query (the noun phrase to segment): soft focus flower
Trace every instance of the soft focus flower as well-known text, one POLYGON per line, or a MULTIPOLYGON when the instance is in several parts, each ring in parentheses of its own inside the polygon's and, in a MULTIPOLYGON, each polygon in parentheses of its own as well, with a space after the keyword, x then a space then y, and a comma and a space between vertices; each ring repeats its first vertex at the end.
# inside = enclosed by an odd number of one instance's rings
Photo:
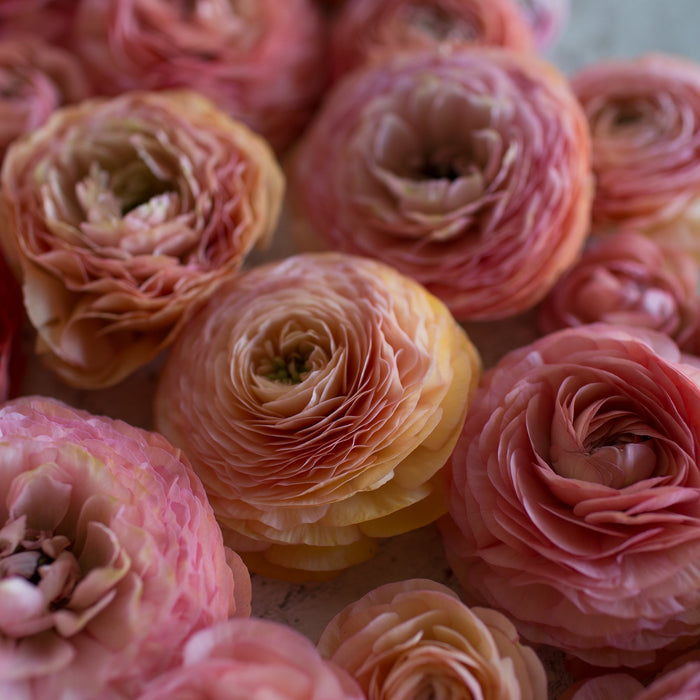
POLYGON ((25 304, 30 319, 38 331, 37 351, 65 381, 77 386, 95 388, 116 383, 157 355, 169 343, 182 324, 186 310, 208 296, 220 282, 236 273, 250 248, 267 240, 277 221, 283 185, 282 173, 266 143, 240 123, 231 119, 204 98, 187 91, 155 93, 130 93, 111 99, 95 99, 58 110, 45 125, 12 144, 3 163, 1 198, 5 216, 0 227, 0 238, 14 266, 21 268, 25 304))
POLYGON ((308 121, 327 83, 326 33, 322 18, 312 0, 81 0, 76 22, 75 50, 82 56, 98 90, 108 95, 136 89, 149 90, 179 87, 195 89, 207 96, 234 117, 240 119, 269 140, 276 149, 282 150, 295 138, 308 121))
POLYGON ((507 700, 544 700, 548 694, 544 667, 533 650, 520 644, 515 627, 502 615, 494 610, 466 607, 450 589, 432 581, 415 579, 382 585, 347 607, 332 619, 323 631, 317 646, 322 655, 346 670, 358 681, 368 700, 417 700, 421 698, 489 698, 507 700))
POLYGON ((357 685, 344 671, 322 658, 309 640, 291 628, 276 622, 252 619, 232 619, 196 633, 185 646, 183 665, 152 682, 138 700, 249 700, 253 698, 273 698, 277 700, 364 700, 362 692, 357 685))
POLYGON ((550 47, 559 37, 568 18, 570 0, 516 0, 532 30, 537 48, 544 49, 550 47))
POLYGON ((292 579, 324 577, 374 555, 375 539, 419 528, 444 513, 441 470, 457 438, 480 367, 477 352, 443 304, 410 279, 375 261, 331 253, 296 256, 253 269, 214 295, 177 338, 161 374, 155 402, 155 419, 159 430, 184 449, 202 479, 227 541, 255 572, 292 579))
POLYGON ((656 661, 656 651, 688 647, 700 638, 700 469, 700 376, 695 368, 683 364, 676 345, 662 334, 599 324, 555 332, 505 356, 483 379, 470 408, 446 476, 446 499, 451 518, 441 521, 448 558, 463 587, 468 602, 496 607, 512 619, 525 639, 559 647, 591 664, 606 667, 639 666, 656 661))
POLYGON ((250 582, 247 571, 235 554, 227 551, 201 484, 182 455, 160 436, 111 419, 91 415, 48 398, 26 398, 9 402, 0 409, 0 463, 2 491, 0 518, 0 697, 39 700, 74 700, 133 696, 146 680, 178 663, 182 644, 191 633, 234 614, 249 614, 250 582))
POLYGON ((23 36, 18 38, 0 38, 0 160, 11 142, 17 137, 42 125, 53 111, 64 105, 85 99, 89 94, 89 87, 83 69, 75 57, 67 51, 34 37, 23 36))
POLYGON ((665 247, 640 234, 626 231, 595 241, 574 266, 563 275, 545 299, 540 309, 539 326, 546 333, 566 327, 572 327, 587 323, 602 322, 647 328, 665 333, 674 339, 681 349, 697 354, 700 350, 700 300, 698 293, 700 278, 695 260, 683 250, 665 247))
POLYGON ((550 66, 533 56, 499 49, 476 48, 407 55, 356 72, 332 91, 298 148, 289 176, 294 233, 303 247, 323 247, 378 258, 420 282, 447 304, 458 319, 492 319, 517 314, 539 301, 578 254, 588 229, 591 189, 587 123, 564 78, 550 66))
POLYGON ((0 403, 18 391, 24 363, 21 348, 21 331, 23 323, 24 313, 22 303, 21 291, 17 282, 8 267, 2 255, 0 255, 0 403))
POLYGON ((72 32, 75 13, 80 0, 0 0, 0 36, 14 38, 20 35, 32 35, 39 36, 55 44, 62 45, 69 45, 72 32))
POLYGON ((402 50, 429 49, 448 43, 501 46, 526 51, 532 48, 534 41, 533 33, 528 22, 514 0, 352 0, 344 4, 333 20, 331 43, 334 76, 337 78, 367 61, 402 50))
POLYGON ((596 186, 593 208, 593 223, 596 230, 605 230, 625 224, 652 231, 661 227, 663 238, 674 236, 700 254, 697 210, 700 205, 700 162, 696 156, 700 145, 700 65, 678 57, 656 54, 634 59, 603 61, 584 68, 573 77, 572 84, 587 116, 592 134, 593 158, 596 186))

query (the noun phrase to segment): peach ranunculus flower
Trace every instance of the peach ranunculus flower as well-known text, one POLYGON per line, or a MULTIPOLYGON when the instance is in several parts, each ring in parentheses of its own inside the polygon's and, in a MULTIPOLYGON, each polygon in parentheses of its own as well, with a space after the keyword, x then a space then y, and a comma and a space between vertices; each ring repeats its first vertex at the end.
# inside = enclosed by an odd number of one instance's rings
POLYGON ((154 93, 128 93, 118 97, 88 100, 56 111, 45 125, 13 143, 8 151, 2 169, 0 240, 13 266, 21 271, 25 307, 38 333, 37 352, 67 382, 78 387, 97 388, 114 384, 155 357, 174 338, 191 306, 205 299, 219 283, 237 273, 246 254, 257 244, 267 241, 278 219, 284 176, 265 141, 192 91, 154 93))
POLYGON ((3 38, 0 34, 0 162, 10 143, 17 137, 42 125, 55 110, 63 105, 78 102, 89 96, 90 90, 84 70, 76 58, 66 50, 52 45, 37 37, 26 35, 14 38, 3 38))
POLYGON ((602 322, 647 328, 667 334, 685 351, 695 354, 700 353, 700 277, 695 259, 683 250, 675 247, 666 247, 639 233, 624 230, 613 235, 595 239, 576 264, 563 275, 542 303, 538 321, 543 333, 589 323, 602 322))
POLYGON ((368 61, 377 60, 382 56, 404 50, 431 49, 442 44, 463 43, 506 47, 526 51, 532 49, 534 42, 533 32, 515 0, 439 0, 429 2, 425 0, 353 0, 344 4, 333 19, 331 37, 333 72, 336 79, 368 61))
POLYGON ((179 663, 180 649, 192 632, 236 614, 250 614, 250 578, 238 556, 224 548, 220 531, 200 482, 181 453, 160 436, 105 417, 93 416, 50 398, 15 399, 0 408, 0 467, 3 492, 0 529, 0 697, 39 700, 89 700, 133 697, 148 679, 179 663))
POLYGON ((17 282, 5 262, 4 258, 0 253, 0 402, 17 393, 24 367, 24 362, 21 344, 21 334, 24 318, 21 291, 17 282))
POLYGON ((590 664, 603 667, 640 666, 657 662, 669 650, 684 649, 700 640, 700 580, 697 563, 700 552, 700 377, 696 368, 684 365, 678 347, 663 334, 596 323, 550 334, 507 355, 482 378, 446 474, 446 498, 450 516, 441 521, 447 555, 470 604, 483 604, 503 611, 527 640, 554 645, 590 664))
POLYGON ((387 537, 423 526, 444 513, 441 472, 464 421, 468 400, 478 379, 480 363, 476 350, 442 303, 409 278, 380 263, 358 257, 330 253, 295 256, 251 270, 221 290, 195 315, 174 344, 161 375, 155 401, 155 418, 158 429, 185 450, 202 480, 227 540, 253 571, 294 581, 324 578, 374 555, 377 537, 387 537))
POLYGON ((365 700, 361 690, 349 675, 334 664, 323 659, 310 641, 300 633, 285 625, 267 620, 249 618, 229 620, 200 631, 191 637, 184 649, 182 665, 150 683, 138 700, 249 700, 253 698, 273 698, 277 700, 365 700))
POLYGON ((312 0, 81 0, 76 22, 75 50, 84 60, 97 89, 108 96, 135 89, 190 88, 201 92, 234 117, 243 121, 263 136, 278 150, 286 148, 305 126, 317 105, 328 79, 327 40, 323 19, 312 0))
POLYGON ((544 700, 547 696, 547 681, 544 667, 534 651, 520 643, 516 630, 506 617, 492 609, 466 607, 449 588, 432 581, 414 579, 380 586, 344 609, 330 621, 323 631, 317 646, 322 655, 346 670, 358 681, 368 700, 416 700, 420 698, 490 698, 502 700, 544 700))
POLYGON ((325 247, 379 259, 417 280, 445 302, 459 320, 493 319, 510 316, 534 306, 578 255, 588 231, 592 187, 588 129, 585 118, 565 79, 552 67, 533 55, 494 48, 453 49, 440 52, 408 53, 356 72, 332 91, 297 149, 289 171, 292 231, 304 249, 325 247))
POLYGON ((605 231, 626 225, 677 240, 700 256, 699 214, 700 202, 700 166, 696 154, 700 146, 700 65, 682 58, 660 54, 651 54, 639 58, 600 61, 581 70, 572 77, 572 85, 588 118, 592 135, 593 167, 596 178, 596 186, 592 212, 594 231, 605 231))

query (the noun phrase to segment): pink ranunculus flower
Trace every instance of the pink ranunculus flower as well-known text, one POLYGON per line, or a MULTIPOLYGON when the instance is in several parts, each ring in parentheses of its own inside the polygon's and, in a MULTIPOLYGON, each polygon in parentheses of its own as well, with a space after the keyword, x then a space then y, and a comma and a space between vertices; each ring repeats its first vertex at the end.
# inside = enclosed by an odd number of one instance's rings
POLYGON ((585 118, 566 81, 553 67, 532 55, 498 48, 476 48, 399 54, 394 59, 358 71, 334 88, 300 143, 290 168, 290 209, 293 233, 304 248, 325 247, 380 259, 419 281, 444 301, 459 320, 493 319, 510 316, 534 306, 578 255, 588 231, 592 187, 588 129, 585 118))
POLYGON ((533 49, 534 37, 530 26, 514 0, 439 0, 430 2, 423 0, 353 0, 344 4, 333 20, 331 38, 333 73, 336 79, 368 61, 402 50, 431 49, 443 44, 462 43, 505 47, 525 51, 533 49))
POLYGON ((274 155, 263 139, 194 92, 184 91, 129 93, 113 98, 92 99, 57 110, 45 125, 13 143, 5 157, 2 172, 0 239, 12 265, 21 271, 24 301, 30 320, 38 332, 36 349, 44 361, 65 381, 78 387, 97 388, 114 384, 151 360, 172 341, 193 305, 206 299, 218 284, 236 274, 250 249, 268 240, 277 222, 284 180, 274 155))
POLYGON ((696 155, 700 145, 700 65, 685 59, 661 54, 654 54, 635 59, 605 60, 586 67, 573 76, 572 85, 588 118, 592 135, 593 167, 596 178, 596 187, 592 213, 594 231, 606 231, 624 225, 634 226, 650 233, 656 232, 665 239, 674 238, 700 255, 698 212, 700 205, 700 163, 696 155))
POLYGON ((555 332, 507 355, 485 375, 472 404, 446 476, 446 496, 450 517, 441 521, 447 554, 469 601, 499 609, 512 619, 525 639, 557 646, 591 665, 639 667, 659 661, 666 652, 694 645, 700 638, 700 467, 700 377, 695 367, 685 366, 677 346, 664 334, 600 324, 555 332))
POLYGON ((327 577, 374 554, 377 539, 413 530, 443 515, 442 470, 462 426, 467 405, 480 372, 480 360, 474 347, 443 304, 414 281, 373 260, 339 254, 304 254, 255 268, 222 289, 190 321, 173 346, 160 377, 155 404, 155 420, 159 430, 186 452, 204 483, 227 542, 240 553, 252 571, 287 579, 308 580, 327 577))
POLYGON ((11 142, 17 137, 42 125, 55 110, 64 105, 80 101, 89 96, 90 90, 84 70, 76 58, 66 50, 47 43, 41 39, 27 35, 14 38, 3 38, 0 34, 0 161, 11 142))
POLYGON ((24 367, 24 359, 21 346, 21 333, 24 317, 21 290, 16 280, 8 267, 4 258, 0 253, 0 402, 17 393, 24 367))
POLYGON ((75 0, 0 0, 0 37, 7 38, 16 38, 20 35, 32 35, 39 36, 54 44, 70 47, 74 18, 79 2, 75 0))
POLYGON ((330 621, 323 631, 317 646, 322 655, 346 670, 358 681, 368 700, 415 700, 419 698, 498 698, 504 700, 544 700, 547 695, 547 681, 544 667, 534 651, 520 643, 516 630, 506 617, 492 609, 466 607, 449 588, 429 580, 414 579, 380 586, 344 609, 330 621))
POLYGON ((647 328, 667 334, 685 351, 696 354, 700 351, 700 277, 695 260, 684 250, 674 247, 665 247, 640 233, 625 231, 594 241, 578 262, 563 275, 545 299, 540 309, 539 324, 544 333, 588 323, 602 322, 647 328))
POLYGON ((86 700, 133 697, 148 679, 177 664, 182 646, 192 632, 236 614, 249 615, 250 587, 249 574, 236 554, 225 549, 221 534, 201 484, 182 453, 160 436, 108 418, 94 416, 53 399, 35 397, 13 400, 0 408, 0 467, 3 496, 0 512, 0 697, 39 700, 86 700))
POLYGON ((527 21, 532 29, 536 46, 540 49, 549 48, 560 36, 568 18, 570 4, 570 0, 516 0, 527 21))
POLYGON ((326 31, 323 19, 312 0, 82 0, 76 18, 75 50, 84 60, 97 89, 108 96, 135 89, 191 88, 203 93, 231 115, 243 121, 267 139, 278 151, 286 148, 305 126, 326 87, 328 71, 326 31))
POLYGON ((273 698, 277 700, 365 700, 361 690, 349 675, 334 664, 323 659, 310 641, 300 633, 282 624, 266 620, 249 618, 228 620, 196 633, 185 646, 182 665, 150 683, 138 700, 249 700, 253 698, 273 698))

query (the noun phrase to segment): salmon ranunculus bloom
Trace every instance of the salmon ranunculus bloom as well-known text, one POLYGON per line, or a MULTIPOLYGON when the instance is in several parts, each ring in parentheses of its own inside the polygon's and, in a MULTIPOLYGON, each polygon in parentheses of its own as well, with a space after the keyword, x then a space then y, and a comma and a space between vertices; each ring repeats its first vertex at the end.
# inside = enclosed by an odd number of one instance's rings
POLYGON ((206 95, 232 116, 243 121, 263 136, 278 150, 286 148, 305 126, 327 85, 326 32, 322 17, 311 0, 82 0, 76 18, 75 50, 83 58, 97 90, 109 96, 133 89, 148 90, 190 88, 206 95))
POLYGON ((700 145, 700 65, 685 59, 661 54, 651 54, 640 58, 602 61, 586 67, 573 76, 572 85, 588 118, 592 135, 593 165, 596 181, 593 214, 594 231, 605 231, 625 224, 653 233, 656 229, 664 239, 675 238, 700 255, 698 211, 700 204, 700 164, 697 155, 700 145))
POLYGON ((334 77, 338 78, 367 61, 402 50, 431 49, 445 43, 467 43, 471 45, 484 45, 499 46, 525 51, 533 48, 534 38, 530 26, 514 0, 382 0, 353 0, 346 3, 333 19, 331 41, 334 77))
POLYGON ((700 549, 700 372, 684 363, 676 345, 663 334, 600 324, 555 332, 507 355, 482 378, 446 474, 446 495, 450 517, 441 521, 448 558, 464 589, 467 602, 495 607, 512 619, 525 639, 557 646, 591 664, 605 667, 640 666, 657 662, 669 651, 691 646, 700 640, 700 577, 697 565, 700 549))
POLYGON ((344 609, 330 621, 323 631, 317 646, 322 655, 346 670, 358 681, 368 700, 415 700, 419 698, 497 698, 505 700, 544 700, 547 695, 547 682, 544 667, 534 651, 520 643, 516 629, 501 613, 485 608, 467 608, 449 588, 432 581, 415 579, 380 586, 344 609))
POLYGON ((0 240, 12 265, 21 271, 25 307, 38 333, 37 352, 69 384, 92 389, 114 384, 152 359, 173 340, 190 306, 205 299, 221 281, 237 273, 246 254, 257 244, 267 240, 277 222, 284 177, 268 145, 244 125, 229 118, 206 99, 188 91, 154 93, 129 93, 110 99, 92 99, 56 111, 44 126, 15 141, 7 152, 2 171, 0 240))
POLYGON ((334 664, 323 659, 310 641, 300 633, 289 627, 272 621, 251 618, 228 620, 196 633, 185 646, 182 665, 152 682, 137 700, 249 700, 253 698, 273 698, 277 700, 365 700, 361 690, 348 674, 334 664))
POLYGON ((293 233, 303 248, 328 248, 377 258, 419 281, 447 304, 459 320, 493 319, 510 316, 534 306, 578 255, 588 231, 592 183, 587 122, 565 79, 553 68, 532 55, 501 49, 474 48, 404 54, 355 72, 332 91, 298 147, 290 167, 290 207, 293 233))
POLYGON ((331 253, 295 256, 251 270, 216 293, 180 334, 167 359, 156 394, 155 417, 157 428, 184 450, 202 479, 226 539, 254 571, 291 580, 325 577, 375 554, 376 538, 402 533, 431 522, 444 512, 441 471, 457 438, 480 367, 478 353, 442 303, 413 281, 388 267, 367 259, 331 253))
POLYGON ((544 333, 567 327, 573 327, 587 323, 604 322, 652 329, 670 335, 683 351, 700 354, 700 277, 695 259, 683 250, 675 247, 666 247, 639 233, 624 231, 613 235, 594 240, 577 263, 563 275, 545 299, 540 309, 539 324, 544 333))
POLYGON ((162 437, 108 418, 93 416, 49 398, 22 398, 0 407, 0 466, 2 490, 0 528, 0 697, 40 700, 86 700, 133 697, 149 679, 177 664, 184 641, 195 631, 236 614, 250 614, 250 578, 239 557, 224 548, 221 534, 200 482, 183 456, 162 437))

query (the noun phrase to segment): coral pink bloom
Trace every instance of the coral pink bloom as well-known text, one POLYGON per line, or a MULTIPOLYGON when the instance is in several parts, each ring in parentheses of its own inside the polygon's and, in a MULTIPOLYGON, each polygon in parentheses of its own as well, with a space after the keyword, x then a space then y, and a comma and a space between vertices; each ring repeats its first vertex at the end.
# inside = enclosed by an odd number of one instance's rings
POLYGON ((337 78, 367 61, 379 56, 402 50, 430 49, 444 43, 467 43, 471 45, 501 46, 518 50, 530 50, 534 41, 530 26, 514 0, 365 0, 353 0, 344 5, 333 19, 331 43, 334 74, 337 78))
POLYGON ((444 513, 441 472, 461 429, 467 404, 480 373, 480 361, 473 346, 442 303, 409 278, 371 260, 331 253, 297 256, 251 270, 216 293, 183 330, 167 358, 156 395, 155 418, 159 430, 184 449, 204 483, 226 539, 254 571, 295 580, 325 577, 375 554, 376 539, 408 531, 431 522, 444 513))
POLYGON ((253 698, 273 698, 277 700, 364 700, 364 696, 355 682, 344 671, 322 658, 308 639, 291 628, 275 622, 252 619, 232 619, 196 633, 188 642, 184 650, 182 666, 153 681, 137 700, 249 700, 253 698))
POLYGON ((129 93, 110 99, 94 99, 57 110, 44 126, 15 141, 6 154, 1 175, 3 216, 0 228, 0 239, 12 265, 21 271, 24 299, 30 321, 38 331, 37 350, 48 365, 70 384, 92 389, 116 383, 153 358, 172 340, 191 306, 207 298, 221 281, 236 274, 250 249, 267 241, 277 221, 283 191, 283 175, 266 141, 192 91, 129 93))
POLYGON ((676 345, 664 335, 597 324, 555 332, 505 356, 484 378, 473 401, 447 473, 446 495, 450 517, 441 522, 448 557, 462 584, 468 601, 495 607, 510 617, 527 640, 555 645, 595 666, 640 666, 657 661, 657 652, 687 647, 700 640, 700 467, 700 378, 696 369, 683 365, 676 345))
POLYGON ((494 610, 466 607, 451 590, 432 581, 415 579, 381 586, 347 607, 331 620, 322 633, 317 646, 321 654, 349 672, 359 683, 368 700, 414 700, 418 698, 495 698, 506 700, 543 700, 548 692, 544 667, 533 650, 521 645, 514 627, 504 616, 494 610))
POLYGON ((51 399, 25 398, 6 403, 0 410, 0 466, 3 495, 0 516, 0 697, 54 700, 132 697, 148 679, 176 664, 183 644, 190 633, 234 614, 249 614, 250 582, 247 571, 235 554, 227 551, 201 484, 182 454, 160 436, 107 418, 92 416, 51 399))
POLYGON ((2 255, 0 255, 0 403, 18 391, 24 363, 21 350, 21 336, 24 314, 20 287, 8 267, 2 255))
POLYGON ((300 143, 290 170, 290 200, 294 234, 304 248, 326 247, 379 259, 419 281, 446 303, 458 320, 491 319, 513 315, 536 304, 578 255, 588 230, 592 184, 587 123, 565 80, 555 69, 532 55, 493 48, 453 49, 440 52, 407 53, 355 73, 334 88, 300 143))
POLYGON ((179 87, 187 87, 203 93, 234 117, 242 120, 281 150, 291 142, 305 125, 315 107, 327 82, 326 36, 322 18, 311 0, 81 0, 76 22, 75 50, 82 56, 98 90, 108 96, 135 89, 149 90, 179 87))
POLYGON ((641 234, 627 231, 596 240, 573 267, 563 275, 545 299, 540 310, 539 323, 544 333, 588 323, 603 322, 648 328, 671 336, 682 350, 697 354, 700 350, 700 300, 698 296, 700 277, 696 263, 692 257, 681 249, 664 247, 641 234))
POLYGON ((0 160, 11 142, 17 137, 42 125, 53 111, 66 104, 80 101, 89 95, 89 86, 83 70, 76 58, 66 50, 51 45, 35 37, 24 36, 17 38, 0 38, 0 160))
POLYGON ((593 207, 593 222, 596 229, 610 229, 626 223, 644 229, 669 228, 677 229, 673 236, 690 239, 686 242, 699 254, 697 210, 700 194, 700 162, 697 157, 700 146, 700 65, 680 58, 657 54, 634 59, 599 62, 585 68, 573 77, 572 84, 590 123, 593 146, 593 167, 596 177, 596 189, 593 207))

